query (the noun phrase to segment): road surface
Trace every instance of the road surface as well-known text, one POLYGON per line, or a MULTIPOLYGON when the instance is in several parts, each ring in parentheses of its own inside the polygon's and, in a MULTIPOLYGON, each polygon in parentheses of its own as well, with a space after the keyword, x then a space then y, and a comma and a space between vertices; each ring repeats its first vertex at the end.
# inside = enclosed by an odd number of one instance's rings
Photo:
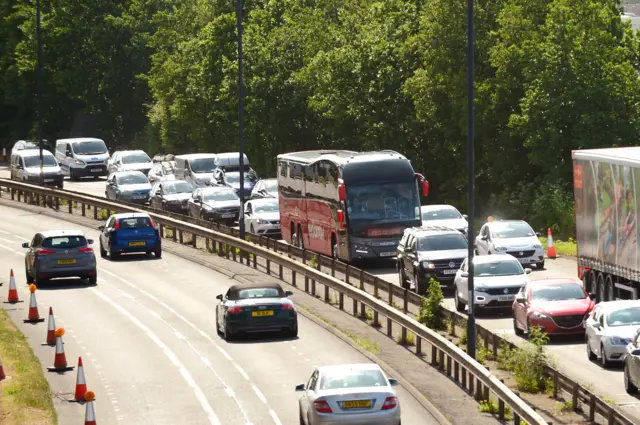
MULTIPOLYGON (((215 297, 236 282, 218 273, 165 252, 162 259, 132 258, 113 262, 98 257, 98 285, 87 286, 76 280, 63 280, 40 287, 37 292, 40 314, 45 317, 49 306, 53 306, 58 326, 66 327, 65 350, 68 362, 74 364, 78 355, 83 357, 88 385, 97 394, 96 409, 98 421, 103 424, 219 424, 223 425, 256 424, 298 424, 297 395, 294 386, 306 381, 315 365, 369 361, 359 352, 321 327, 301 316, 299 320, 300 334, 297 340, 252 338, 229 344, 216 334, 214 321, 215 297)), ((15 321, 26 314, 28 291, 24 276, 24 249, 20 246, 39 230, 81 227, 60 220, 0 205, 0 272, 7 283, 10 268, 14 269, 21 299, 26 301, 10 312, 15 321)), ((397 388, 403 414, 403 423, 428 425, 437 423, 430 414, 403 388, 397 388)), ((61 425, 79 423, 85 409, 76 403, 57 402, 61 425)), ((52 391, 63 394, 74 391, 75 372, 69 372, 62 378, 49 373, 52 391)), ((39 354, 42 350, 40 343, 46 335, 46 323, 34 327, 20 324, 39 354)), ((53 349, 45 346, 47 355, 40 359, 46 367, 53 361, 53 349)), ((87 236, 97 241, 98 231, 82 228, 87 236)), ((6 299, 6 283, 0 298, 6 299)))

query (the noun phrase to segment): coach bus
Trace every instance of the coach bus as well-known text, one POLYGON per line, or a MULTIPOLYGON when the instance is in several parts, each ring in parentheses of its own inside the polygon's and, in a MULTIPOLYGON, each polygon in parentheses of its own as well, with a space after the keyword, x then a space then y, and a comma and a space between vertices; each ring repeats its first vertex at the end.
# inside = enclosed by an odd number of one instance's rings
POLYGON ((428 195, 429 185, 422 175, 416 173, 407 158, 395 151, 359 152, 340 150, 318 150, 281 154, 277 156, 280 222, 282 238, 290 244, 345 261, 395 257, 398 243, 406 228, 421 225, 419 185, 424 195, 428 195))

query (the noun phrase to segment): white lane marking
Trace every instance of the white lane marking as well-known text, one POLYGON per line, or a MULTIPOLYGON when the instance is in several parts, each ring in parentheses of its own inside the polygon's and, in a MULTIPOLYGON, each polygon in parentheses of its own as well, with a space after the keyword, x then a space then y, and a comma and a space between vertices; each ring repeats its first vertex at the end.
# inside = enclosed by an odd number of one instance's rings
MULTIPOLYGON (((231 362, 236 369, 240 372, 244 379, 251 383, 252 382, 249 376, 235 360, 230 356, 228 352, 215 342, 211 336, 199 328, 193 323, 174 309, 147 291, 124 279, 117 275, 100 267, 100 271, 112 276, 132 288, 137 290, 160 305, 197 332, 217 349, 227 360, 231 362)), ((266 402, 267 407, 273 412, 272 417, 276 414, 268 403, 266 402)), ((275 415, 275 420, 276 424, 281 424, 280 420, 275 415)))
POLYGON ((187 383, 192 389, 201 406, 207 415, 210 423, 216 425, 222 425, 212 408, 202 390, 197 384, 186 368, 172 351, 147 327, 129 312, 105 295, 93 288, 89 289, 113 307, 124 316, 128 318, 150 338, 164 353, 179 370, 181 374, 187 383))
POLYGON ((9 235, 10 233, 3 230, 0 230, 0 233, 9 235))
POLYGON ((15 252, 14 250, 14 253, 21 256, 25 256, 25 253, 21 252, 15 252))
POLYGON ((262 393, 257 387, 256 385, 252 383, 251 385, 252 389, 254 392, 262 402, 266 404, 267 402, 266 398, 265 397, 262 393))
POLYGON ((270 409, 269 412, 276 425, 282 425, 282 424, 279 419, 276 413, 273 409, 270 409))
POLYGON ((0 249, 1 248, 8 250, 12 252, 17 252, 14 249, 7 247, 3 245, 0 245, 0 249))
POLYGON ((16 241, 8 240, 10 239, 0 238, 0 240, 2 240, 3 241, 11 244, 15 242, 16 241))
POLYGON ((19 240, 23 241, 27 241, 27 242, 31 240, 29 239, 19 235, 12 234, 11 236, 18 239, 19 240))
MULTIPOLYGON (((243 407, 232 388, 226 383, 213 367, 211 361, 207 358, 180 332, 163 318, 156 312, 148 308, 134 297, 119 288, 114 288, 124 296, 131 299, 149 314, 162 322, 172 331, 176 338, 186 343, 193 352, 200 357, 207 368, 213 373, 216 378, 223 386, 227 394, 233 399, 244 418, 246 425, 252 425, 246 411, 243 407)), ((261 394, 261 401, 266 404, 266 399, 261 394)), ((258 390, 254 387, 254 391, 258 390)), ((251 385, 255 387, 254 384, 251 385)))

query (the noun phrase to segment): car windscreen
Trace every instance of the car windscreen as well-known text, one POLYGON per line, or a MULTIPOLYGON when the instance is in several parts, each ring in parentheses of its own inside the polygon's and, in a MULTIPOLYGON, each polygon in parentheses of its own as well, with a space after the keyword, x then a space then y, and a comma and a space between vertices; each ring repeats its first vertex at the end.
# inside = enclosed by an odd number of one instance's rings
POLYGON ((82 247, 87 245, 87 239, 83 236, 61 236, 57 237, 48 237, 43 240, 42 245, 44 248, 57 249, 62 249, 75 248, 82 247))
POLYGON ((279 211, 279 207, 278 203, 273 202, 275 203, 271 203, 257 204, 259 205, 254 204, 254 211, 258 213, 268 213, 277 212, 279 211))
POLYGON ((462 218, 458 211, 452 208, 444 208, 440 209, 422 210, 422 220, 427 221, 433 220, 454 219, 458 219, 462 218))
POLYGON ((325 371, 321 376, 319 386, 319 390, 334 390, 350 388, 379 387, 384 387, 388 385, 386 379, 380 371, 376 370, 350 370, 334 369, 336 370, 325 371))
POLYGON ((237 300, 242 299, 265 298, 284 298, 285 296, 284 292, 278 288, 269 287, 265 288, 253 288, 241 289, 236 292, 238 293, 230 294, 229 298, 237 300))
POLYGON ((492 226, 492 229, 494 233, 496 238, 515 238, 528 237, 535 236, 535 233, 527 223, 500 223, 492 226))
POLYGON ((195 159, 191 161, 191 170, 195 173, 212 173, 216 169, 215 158, 211 157, 212 158, 203 158, 195 159))
MULTIPOLYGON (((239 183, 240 177, 240 172, 225 172, 225 180, 230 184, 235 184, 239 183)), ((249 182, 250 183, 254 183, 258 181, 258 177, 256 173, 252 171, 244 172, 244 179, 245 183, 249 182)))
MULTIPOLYGON (((36 167, 40 167, 40 156, 27 156, 23 157, 25 164, 26 168, 36 167)), ((43 164, 45 167, 49 167, 58 165, 57 161, 53 155, 43 155, 43 164)))
POLYGON ((72 143, 73 149, 76 154, 83 155, 91 155, 102 154, 107 153, 107 147, 103 141, 86 141, 84 142, 80 142, 72 143))
POLYGON ((124 164, 145 163, 151 162, 151 159, 146 154, 142 153, 134 153, 130 154, 124 155, 122 157, 122 163, 124 164))
POLYGON ((439 251, 450 250, 467 249, 468 247, 467 241, 462 234, 450 234, 448 235, 437 235, 420 237, 418 243, 418 251, 439 251))
POLYGON ((119 229, 132 229, 145 228, 149 228, 153 227, 151 222, 148 217, 132 217, 128 218, 119 219, 119 229))
POLYGON ((165 183, 163 185, 163 190, 164 194, 191 193, 194 188, 189 182, 185 181, 175 181, 177 182, 165 183))
POLYGON ((141 184, 148 183, 148 180, 144 175, 140 174, 125 174, 127 175, 122 175, 117 177, 118 184, 120 185, 124 185, 141 184))
POLYGON ((498 261, 498 262, 474 264, 474 271, 476 276, 498 276, 521 275, 525 273, 521 266, 517 261, 498 261))
POLYGON ((550 285, 543 285, 536 288, 534 286, 532 293, 532 299, 535 301, 554 301, 578 299, 585 299, 588 297, 580 285, 571 283, 566 284, 550 285))
POLYGON ((276 193, 278 190, 278 184, 276 179, 272 179, 274 180, 266 180, 265 183, 265 187, 267 192, 272 193, 276 193))
POLYGON ((203 201, 230 201, 240 199, 234 192, 230 190, 226 191, 203 192, 203 201))
POLYGON ((609 313, 607 317, 607 322, 608 326, 623 326, 640 325, 640 306, 635 306, 622 309, 609 313))

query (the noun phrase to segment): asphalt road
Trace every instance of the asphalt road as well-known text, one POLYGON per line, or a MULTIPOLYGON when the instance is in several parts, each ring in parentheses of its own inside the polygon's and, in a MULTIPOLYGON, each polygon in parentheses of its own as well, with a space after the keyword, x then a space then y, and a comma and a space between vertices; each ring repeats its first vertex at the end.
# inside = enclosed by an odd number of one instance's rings
MULTIPOLYGON (((597 362, 592 362, 587 358, 586 345, 582 337, 564 337, 551 339, 548 349, 555 359, 557 368, 575 380, 599 394, 610 399, 635 416, 640 418, 640 399, 629 395, 624 390, 622 365, 615 366, 607 370, 603 369, 597 362)), ((515 343, 523 343, 525 339, 514 334, 511 310, 504 312, 483 312, 477 319, 478 323, 495 333, 505 335, 515 343)), ((534 267, 530 275, 531 279, 558 277, 577 278, 577 264, 574 258, 566 257, 545 261, 545 270, 538 270, 534 267)), ((398 284, 398 273, 388 264, 386 268, 370 269, 368 271, 387 281, 398 284)), ((452 291, 445 289, 445 306, 451 310, 455 310, 452 291)))
MULTIPOLYGON (((92 287, 75 280, 58 280, 37 290, 40 315, 45 318, 49 306, 53 306, 58 326, 66 327, 65 350, 69 364, 74 364, 78 355, 83 357, 88 385, 97 394, 96 409, 98 422, 105 424, 265 424, 298 424, 296 385, 307 380, 314 366, 339 363, 368 362, 359 352, 318 325, 299 315, 300 336, 297 340, 252 338, 229 344, 216 335, 214 319, 215 297, 237 281, 165 252, 162 259, 130 258, 115 262, 98 258, 98 284, 92 287)), ((15 321, 25 316, 28 306, 28 291, 24 276, 24 250, 20 245, 39 230, 80 227, 56 219, 0 205, 0 270, 3 282, 8 282, 9 269, 13 268, 23 304, 7 307, 15 321)), ((403 411, 403 422, 409 424, 436 424, 431 415, 403 388, 397 388, 403 411)), ((45 367, 53 363, 53 348, 39 346, 46 334, 46 323, 35 326, 19 324, 29 338, 45 367)), ((85 409, 76 403, 57 402, 61 425, 79 423, 85 409)), ((62 398, 74 389, 76 372, 69 372, 62 378, 55 374, 49 374, 52 390, 62 398)), ((99 232, 83 227, 86 236, 97 240, 99 232)), ((0 298, 6 299, 6 284, 1 289, 0 298)))
MULTIPOLYGON (((90 178, 83 178, 77 181, 72 181, 65 177, 64 186, 65 190, 73 191, 83 193, 92 196, 101 197, 105 197, 106 177, 99 177, 98 179, 90 178)), ((5 166, 0 167, 0 178, 10 178, 10 174, 9 169, 5 166)))

